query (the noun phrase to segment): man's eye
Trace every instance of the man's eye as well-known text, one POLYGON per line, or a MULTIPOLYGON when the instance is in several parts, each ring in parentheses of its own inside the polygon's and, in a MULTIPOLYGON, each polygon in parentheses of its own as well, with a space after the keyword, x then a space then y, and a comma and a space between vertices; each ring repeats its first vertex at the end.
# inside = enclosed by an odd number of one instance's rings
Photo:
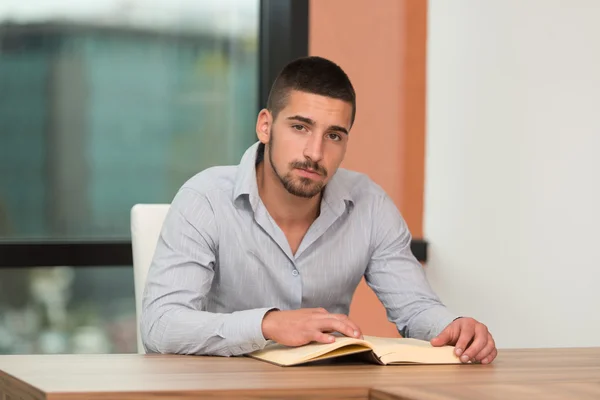
POLYGON ((333 133, 328 135, 330 139, 335 141, 339 141, 341 140, 341 136, 338 134, 333 133))
POLYGON ((292 128, 296 130, 300 131, 304 130, 304 126, 302 125, 293 125, 292 128))

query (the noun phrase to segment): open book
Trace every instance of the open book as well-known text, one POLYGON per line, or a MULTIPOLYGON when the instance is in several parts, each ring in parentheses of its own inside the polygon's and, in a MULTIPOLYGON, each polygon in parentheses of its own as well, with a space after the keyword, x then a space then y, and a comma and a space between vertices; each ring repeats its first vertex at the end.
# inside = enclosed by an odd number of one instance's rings
POLYGON ((426 364, 457 364, 461 362, 455 354, 453 346, 433 347, 429 342, 421 340, 404 338, 386 338, 370 336, 364 336, 364 340, 347 337, 337 337, 335 342, 328 344, 312 343, 298 347, 288 347, 275 343, 268 344, 264 349, 248 354, 248 356, 282 366, 289 366, 296 365, 354 354, 364 353, 367 359, 372 362, 384 365, 393 364, 419 363, 426 364))

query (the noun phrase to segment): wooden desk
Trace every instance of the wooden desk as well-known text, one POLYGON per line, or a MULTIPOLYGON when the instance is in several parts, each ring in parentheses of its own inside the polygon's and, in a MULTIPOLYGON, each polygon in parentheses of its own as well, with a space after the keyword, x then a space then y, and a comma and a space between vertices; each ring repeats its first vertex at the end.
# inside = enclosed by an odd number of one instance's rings
POLYGON ((494 383, 484 384, 460 384, 442 385, 431 387, 415 386, 375 389, 370 392, 370 399, 375 400, 478 400, 482 399, 493 400, 518 400, 522 399, 565 400, 575 399, 580 400, 595 400, 600 399, 600 382, 579 382, 539 383, 506 383, 498 384, 494 383))
MULTIPOLYGON (((233 358, 151 355, 60 355, 0 356, 0 400, 65 399, 125 399, 130 400, 199 398, 234 398, 255 399, 259 398, 316 399, 332 398, 345 399, 368 399, 373 388, 373 395, 382 398, 397 398, 404 395, 396 391, 408 386, 420 385, 430 389, 447 387, 451 384, 466 385, 503 385, 511 383, 534 384, 592 382, 600 382, 600 348, 588 349, 510 350, 501 351, 497 360, 492 365, 398 366, 358 365, 338 364, 284 368, 247 358, 233 358)), ((416 398, 432 399, 421 392, 416 398)))

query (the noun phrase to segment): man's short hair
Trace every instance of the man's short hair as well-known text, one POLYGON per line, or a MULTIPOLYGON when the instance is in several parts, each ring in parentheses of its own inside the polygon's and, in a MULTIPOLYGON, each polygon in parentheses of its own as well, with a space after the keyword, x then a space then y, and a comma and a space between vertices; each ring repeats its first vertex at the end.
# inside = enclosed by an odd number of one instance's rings
POLYGON ((328 97, 345 101, 352 105, 351 126, 354 122, 356 110, 356 97, 354 89, 346 73, 336 63, 321 57, 311 56, 294 60, 285 66, 274 82, 270 91, 267 103, 267 108, 275 119, 280 111, 285 107, 291 90, 299 91, 328 97))

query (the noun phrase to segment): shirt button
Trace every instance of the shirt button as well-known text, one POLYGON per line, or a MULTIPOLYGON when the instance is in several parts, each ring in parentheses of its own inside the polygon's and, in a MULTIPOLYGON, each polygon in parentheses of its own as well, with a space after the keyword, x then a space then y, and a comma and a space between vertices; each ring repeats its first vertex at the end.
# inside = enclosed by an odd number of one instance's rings
POLYGON ((294 269, 292 272, 293 277, 294 276, 298 276, 299 274, 298 270, 294 269))
POLYGON ((258 350, 259 348, 260 347, 256 344, 253 344, 252 347, 254 350, 258 350))

